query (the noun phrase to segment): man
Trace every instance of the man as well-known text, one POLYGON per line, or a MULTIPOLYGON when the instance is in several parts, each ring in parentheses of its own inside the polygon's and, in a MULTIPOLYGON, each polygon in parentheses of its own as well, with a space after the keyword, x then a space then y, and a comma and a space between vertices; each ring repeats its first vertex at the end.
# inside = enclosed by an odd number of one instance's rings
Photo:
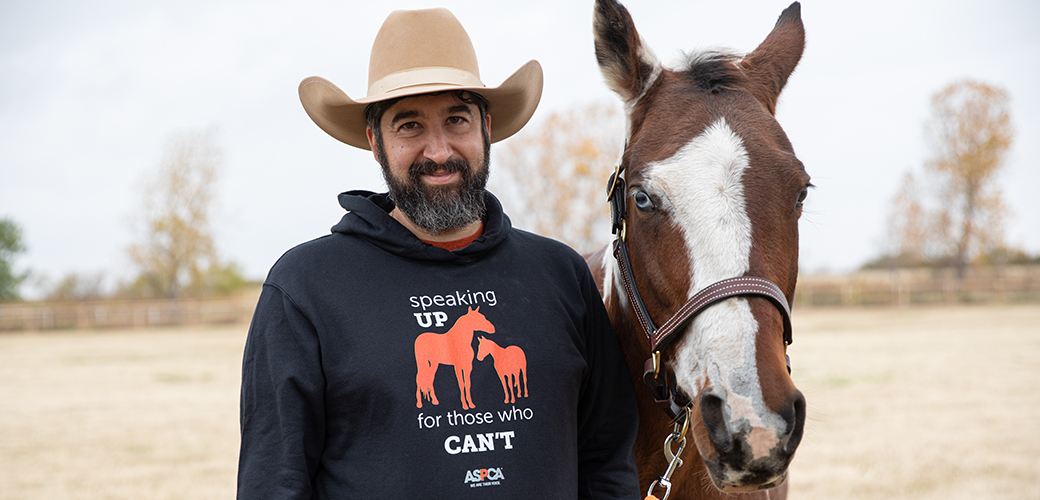
POLYGON ((372 48, 368 97, 354 101, 327 80, 311 77, 299 89, 305 110, 324 131, 347 144, 373 151, 389 187, 389 195, 357 191, 340 194, 340 203, 348 212, 328 235, 291 249, 271 268, 250 327, 243 364, 238 498, 639 498, 632 452, 636 421, 633 391, 598 291, 582 258, 561 244, 512 228, 498 201, 483 189, 488 175, 490 143, 510 136, 526 124, 540 99, 542 77, 538 63, 531 60, 496 89, 481 84, 472 44, 459 22, 445 9, 392 12, 379 32, 372 48))

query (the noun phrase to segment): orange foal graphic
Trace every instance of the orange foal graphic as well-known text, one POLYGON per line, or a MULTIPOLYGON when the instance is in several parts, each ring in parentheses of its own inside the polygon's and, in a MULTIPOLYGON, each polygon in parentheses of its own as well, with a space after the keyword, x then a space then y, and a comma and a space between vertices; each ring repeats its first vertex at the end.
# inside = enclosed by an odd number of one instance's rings
POLYGON ((421 408, 424 396, 435 405, 439 405, 433 385, 439 364, 453 365, 460 393, 463 409, 470 409, 474 408, 470 394, 470 378, 474 355, 472 343, 475 330, 494 334, 496 328, 477 309, 469 308, 468 312, 457 320, 447 333, 426 332, 418 336, 415 342, 415 355, 417 368, 416 383, 417 408, 421 408))
POLYGON ((502 385, 505 397, 505 403, 515 403, 515 398, 529 396, 529 390, 526 377, 527 373, 526 357, 524 352, 519 346, 510 346, 503 348, 493 341, 481 336, 478 340, 478 350, 477 359, 482 362, 489 353, 493 358, 495 367, 502 385), (521 394, 521 379, 523 393, 521 394))

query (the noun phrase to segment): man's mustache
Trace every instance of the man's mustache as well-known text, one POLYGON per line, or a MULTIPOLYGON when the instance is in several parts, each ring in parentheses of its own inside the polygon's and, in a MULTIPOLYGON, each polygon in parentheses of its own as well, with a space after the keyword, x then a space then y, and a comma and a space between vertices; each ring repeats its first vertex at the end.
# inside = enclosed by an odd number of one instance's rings
POLYGON ((469 165, 466 160, 459 158, 451 158, 443 163, 438 163, 432 160, 428 159, 421 160, 413 163, 409 170, 410 176, 415 179, 422 175, 430 175, 440 173, 444 173, 465 172, 469 170, 469 165))

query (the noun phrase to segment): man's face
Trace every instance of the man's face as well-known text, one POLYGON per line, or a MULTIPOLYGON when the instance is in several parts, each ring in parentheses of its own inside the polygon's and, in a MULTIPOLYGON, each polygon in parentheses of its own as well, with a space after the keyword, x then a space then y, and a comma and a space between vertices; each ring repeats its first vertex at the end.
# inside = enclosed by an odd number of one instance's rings
POLYGON ((374 132, 368 131, 369 141, 376 158, 380 163, 392 197, 400 210, 419 227, 436 234, 466 226, 482 218, 484 213, 484 188, 488 177, 490 117, 482 124, 478 105, 463 102, 451 92, 434 95, 424 95, 406 98, 394 104, 384 112, 380 123, 382 142, 376 141, 374 132))

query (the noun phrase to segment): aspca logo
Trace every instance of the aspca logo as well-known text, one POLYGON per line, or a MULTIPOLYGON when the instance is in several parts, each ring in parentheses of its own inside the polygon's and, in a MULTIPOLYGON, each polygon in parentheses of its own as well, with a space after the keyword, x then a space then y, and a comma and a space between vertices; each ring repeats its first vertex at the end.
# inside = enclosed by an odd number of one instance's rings
POLYGON ((466 472, 464 484, 476 483, 478 484, 471 484, 471 487, 498 485, 502 479, 504 481, 504 475, 501 468, 487 468, 485 469, 476 469, 466 472))

